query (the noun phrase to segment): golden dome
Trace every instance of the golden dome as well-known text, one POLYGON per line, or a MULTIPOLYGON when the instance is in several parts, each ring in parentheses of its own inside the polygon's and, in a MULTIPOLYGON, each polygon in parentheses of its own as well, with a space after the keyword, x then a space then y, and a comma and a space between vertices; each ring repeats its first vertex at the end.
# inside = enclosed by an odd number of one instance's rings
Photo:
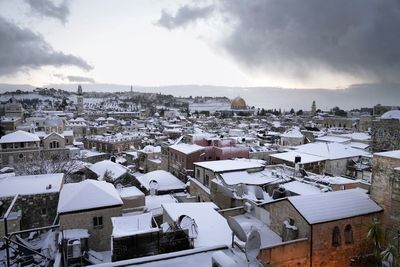
POLYGON ((242 98, 238 96, 239 97, 237 97, 231 101, 231 107, 234 109, 246 109, 246 103, 243 98, 242 98))

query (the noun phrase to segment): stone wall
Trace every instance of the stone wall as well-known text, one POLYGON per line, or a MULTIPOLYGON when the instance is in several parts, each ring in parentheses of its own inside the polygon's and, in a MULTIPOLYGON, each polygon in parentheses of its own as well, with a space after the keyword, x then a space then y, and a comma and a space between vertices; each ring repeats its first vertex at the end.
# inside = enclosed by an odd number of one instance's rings
POLYGON ((375 154, 373 158, 373 163, 372 167, 373 173, 371 188, 371 198, 381 206, 384 210, 382 221, 388 239, 390 239, 397 236, 397 229, 400 229, 400 171, 394 169, 400 166, 400 159, 390 157, 380 156, 375 154))
POLYGON ((60 215, 60 230, 71 229, 87 229, 90 235, 88 242, 89 248, 90 248, 96 251, 105 251, 111 249, 111 242, 112 226, 111 217, 116 217, 122 215, 122 206, 116 206, 118 207, 113 207, 69 213, 60 215), (99 217, 103 216, 103 227, 94 227, 93 222, 93 217, 99 217))
POLYGON ((379 218, 382 213, 376 213, 374 214, 366 215, 324 223, 312 225, 312 266, 324 266, 328 267, 341 266, 351 266, 351 258, 372 253, 373 245, 367 241, 368 224, 372 222, 374 218, 379 218), (339 229, 340 233, 340 244, 336 246, 332 246, 332 238, 333 230, 336 225, 339 229), (346 243, 344 232, 346 225, 350 225, 353 233, 353 243, 346 243))
POLYGON ((287 199, 282 199, 284 200, 280 200, 265 204, 266 205, 261 206, 266 209, 270 214, 271 223, 270 228, 281 237, 283 233, 283 223, 286 219, 287 222, 290 219, 294 220, 294 224, 298 229, 298 238, 308 238, 310 235, 310 226, 295 208, 291 204, 287 199))
POLYGON ((400 149, 400 121, 397 119, 379 119, 381 120, 376 120, 372 122, 372 151, 375 152, 394 150, 400 149))
MULTIPOLYGON (((22 213, 20 225, 22 231, 23 230, 40 227, 52 225, 57 213, 57 209, 59 196, 59 192, 55 193, 39 194, 33 195, 19 196, 12 211, 21 210, 22 213)), ((0 201, 4 201, 8 206, 12 201, 13 197, 7 197, 5 198, 0 198, 0 201)))
POLYGON ((298 240, 287 242, 272 247, 266 248, 262 248, 258 256, 259 261, 261 262, 263 266, 284 267, 295 266, 297 267, 310 266, 310 259, 309 255, 310 251, 310 245, 308 239, 302 239, 298 240))

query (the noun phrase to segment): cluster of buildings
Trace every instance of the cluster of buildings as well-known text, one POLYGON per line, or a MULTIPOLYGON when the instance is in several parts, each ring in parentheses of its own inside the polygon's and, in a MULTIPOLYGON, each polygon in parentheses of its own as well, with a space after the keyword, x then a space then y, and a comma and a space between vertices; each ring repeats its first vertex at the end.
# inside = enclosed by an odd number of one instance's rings
POLYGON ((379 222, 388 244, 397 237, 400 224, 400 195, 399 191, 400 169, 400 110, 388 110, 382 114, 350 113, 347 118, 317 111, 314 101, 310 112, 260 115, 256 110, 248 107, 243 99, 201 99, 177 101, 176 106, 168 107, 168 102, 146 108, 143 104, 163 97, 150 95, 151 100, 139 98, 132 92, 102 100, 92 97, 88 103, 80 85, 74 102, 63 110, 53 110, 47 103, 32 110, 22 101, 13 97, 1 105, 0 172, 0 237, 0 265, 35 265, 72 266, 97 264, 101 266, 187 266, 189 262, 195 266, 334 266, 375 266, 376 247, 368 237, 367 226, 379 222))

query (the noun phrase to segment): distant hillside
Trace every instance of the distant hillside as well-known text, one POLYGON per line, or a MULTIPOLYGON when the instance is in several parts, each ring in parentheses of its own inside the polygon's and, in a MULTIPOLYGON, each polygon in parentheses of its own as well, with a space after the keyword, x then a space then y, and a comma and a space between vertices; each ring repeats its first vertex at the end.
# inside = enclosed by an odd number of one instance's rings
MULTIPOLYGON (((192 85, 185 85, 154 87, 134 86, 132 90, 141 92, 170 94, 177 96, 225 96, 232 99, 237 96, 243 97, 246 101, 248 105, 264 108, 280 108, 288 110, 292 107, 297 110, 299 109, 310 110, 312 101, 315 100, 318 108, 327 110, 335 106, 346 109, 365 107, 371 107, 378 103, 384 105, 400 105, 400 84, 361 84, 351 86, 345 89, 296 89, 265 87, 253 87, 249 88, 237 87, 210 86, 192 85)), ((130 85, 102 84, 95 84, 83 84, 84 91, 100 91, 105 92, 130 91, 130 85)), ((0 92, 29 88, 32 90, 34 87, 27 85, 12 85, 6 85, 0 84, 0 92)), ((77 88, 77 84, 52 84, 47 86, 70 91, 75 91, 77 88)))

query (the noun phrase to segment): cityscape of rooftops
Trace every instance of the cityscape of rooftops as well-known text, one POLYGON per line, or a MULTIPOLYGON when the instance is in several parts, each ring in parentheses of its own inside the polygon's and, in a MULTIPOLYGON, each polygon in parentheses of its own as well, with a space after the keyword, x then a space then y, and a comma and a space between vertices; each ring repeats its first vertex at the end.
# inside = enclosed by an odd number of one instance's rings
POLYGON ((344 1, 290 0, 168 0, 24 0, 0 1, 0 267, 38 266, 49 267, 102 266, 179 267, 305 266, 316 267, 400 267, 400 57, 400 1, 350 0, 344 1))

